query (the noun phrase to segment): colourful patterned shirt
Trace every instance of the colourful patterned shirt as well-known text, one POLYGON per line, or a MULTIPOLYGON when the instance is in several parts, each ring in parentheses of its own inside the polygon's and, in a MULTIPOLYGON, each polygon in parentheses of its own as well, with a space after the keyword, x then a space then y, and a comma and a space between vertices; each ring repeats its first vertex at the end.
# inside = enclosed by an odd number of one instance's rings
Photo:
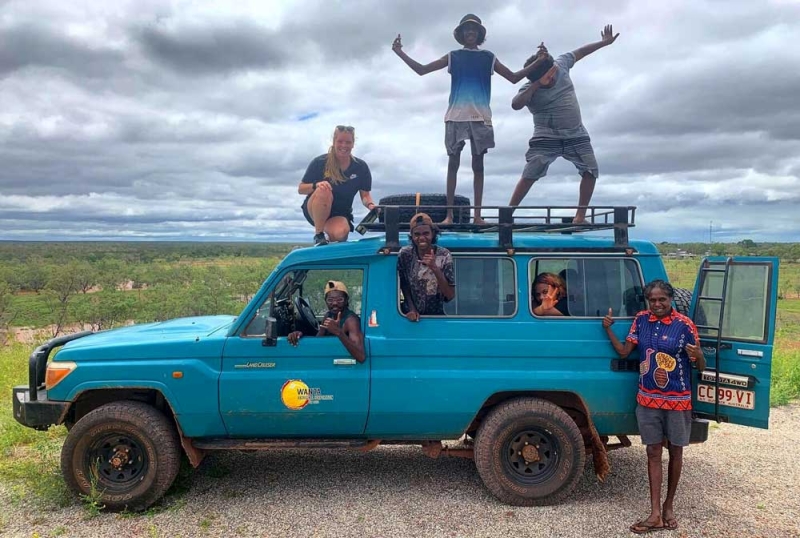
POLYGON ((448 54, 448 71, 451 75, 451 88, 448 108, 445 115, 445 121, 465 122, 470 121, 480 121, 491 126, 491 111, 490 107, 491 89, 491 77, 494 72, 495 58, 494 54, 486 50, 464 49, 452 51, 448 54))
POLYGON ((691 365, 685 345, 699 343, 699 338, 696 326, 690 319, 672 309, 669 315, 659 319, 649 311, 642 311, 636 315, 626 340, 636 344, 639 350, 640 372, 637 402, 644 407, 673 410, 691 410, 691 365))
MULTIPOLYGON (((399 250, 397 266, 402 290, 408 290, 412 297, 404 297, 405 301, 411 300, 418 313, 422 315, 445 315, 444 308, 444 303, 448 301, 441 292, 434 272, 420 260, 413 245, 408 245, 399 250)), ((449 250, 433 245, 436 264, 442 271, 446 280, 451 286, 455 286, 455 277, 453 261, 449 250)))

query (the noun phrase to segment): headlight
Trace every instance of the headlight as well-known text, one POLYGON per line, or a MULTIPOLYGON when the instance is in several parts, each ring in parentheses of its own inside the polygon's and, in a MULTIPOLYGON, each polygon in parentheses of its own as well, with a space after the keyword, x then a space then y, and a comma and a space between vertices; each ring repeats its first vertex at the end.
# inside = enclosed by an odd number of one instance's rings
POLYGON ((77 367, 76 363, 69 361, 60 362, 52 361, 47 364, 45 382, 45 386, 48 391, 59 383, 77 367))

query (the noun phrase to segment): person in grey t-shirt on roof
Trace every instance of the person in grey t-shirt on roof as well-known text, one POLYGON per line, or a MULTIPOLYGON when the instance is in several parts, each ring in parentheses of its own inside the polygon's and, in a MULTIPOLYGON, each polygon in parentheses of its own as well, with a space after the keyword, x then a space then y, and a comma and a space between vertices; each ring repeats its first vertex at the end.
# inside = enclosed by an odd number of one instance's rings
MULTIPOLYGON (((598 175, 598 167, 588 133, 582 122, 579 104, 569 72, 576 62, 597 50, 615 42, 620 33, 614 35, 612 25, 606 25, 601 34, 601 40, 555 58, 553 67, 541 78, 525 84, 512 101, 512 109, 519 110, 526 106, 533 115, 534 133, 529 142, 529 149, 526 154, 526 166, 508 204, 513 207, 518 206, 535 182, 546 175, 549 165, 560 156, 573 163, 581 175, 578 206, 587 206, 590 202, 598 175)), ((526 66, 549 54, 543 43, 537 53, 526 61, 526 66)), ((585 222, 585 207, 579 207, 573 220, 574 224, 585 222)))

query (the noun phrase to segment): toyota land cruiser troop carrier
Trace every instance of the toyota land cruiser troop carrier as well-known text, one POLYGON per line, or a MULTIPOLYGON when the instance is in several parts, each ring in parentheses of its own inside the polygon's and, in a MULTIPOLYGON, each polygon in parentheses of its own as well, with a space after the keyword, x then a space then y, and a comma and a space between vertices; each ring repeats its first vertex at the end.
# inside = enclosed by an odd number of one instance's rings
MULTIPOLYGON (((385 233, 381 236, 293 251, 282 260, 241 314, 187 318, 58 337, 37 348, 30 357, 28 385, 13 388, 13 411, 19 423, 39 430, 63 423, 69 429, 60 461, 66 482, 78 494, 101 491, 101 502, 112 509, 142 510, 158 500, 172 484, 184 453, 195 468, 210 451, 234 449, 338 448, 368 451, 382 444, 418 444, 432 458, 446 455, 473 458, 485 486, 502 502, 518 505, 554 503, 568 496, 580 478, 588 455, 600 479, 609 471, 607 450, 630 446, 628 436, 637 434, 635 415, 638 359, 618 359, 604 332, 600 319, 611 309, 620 321, 612 327, 623 339, 635 313, 646 308, 643 287, 652 279, 668 279, 658 251, 651 242, 629 240, 635 207, 590 207, 588 224, 574 225, 556 217, 560 208, 495 208, 494 222, 486 225, 453 224, 443 231, 437 243, 453 252, 457 295, 446 307, 446 315, 411 322, 402 315, 396 253, 406 241, 407 219, 416 209, 385 205, 370 213, 358 229, 385 233), (337 338, 303 338, 295 348, 286 339, 293 329, 314 336, 324 310, 323 285, 328 280, 343 281, 349 289, 350 308, 360 316, 367 360, 357 364, 337 338), (531 306, 531 282, 541 271, 566 275, 569 316, 536 317, 531 306), (462 438, 459 444, 440 442, 462 438)), ((697 323, 709 368, 693 374, 693 442, 705 442, 710 419, 767 429, 778 268, 777 258, 710 258, 702 260, 688 313, 697 323)))

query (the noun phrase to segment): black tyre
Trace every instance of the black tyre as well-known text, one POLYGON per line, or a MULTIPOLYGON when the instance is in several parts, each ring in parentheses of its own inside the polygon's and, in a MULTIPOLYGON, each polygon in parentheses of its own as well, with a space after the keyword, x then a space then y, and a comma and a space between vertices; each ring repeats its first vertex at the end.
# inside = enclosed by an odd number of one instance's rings
POLYGON ((676 306, 676 310, 680 313, 688 316, 692 299, 693 294, 692 290, 681 288, 676 287, 674 290, 674 301, 676 306))
MULTIPOLYGON (((455 195, 453 205, 456 206, 464 206, 463 209, 457 207, 454 211, 454 223, 468 223, 470 220, 470 200, 465 196, 455 195)), ((416 194, 401 194, 387 196, 379 200, 379 205, 392 205, 415 206, 417 203, 416 198, 416 194)), ((442 194, 421 194, 419 206, 447 206, 446 195, 442 194)), ((424 209, 435 223, 440 222, 446 218, 446 209, 424 209)), ((417 212, 412 208, 400 210, 399 219, 401 223, 408 223, 413 215, 417 212)), ((383 213, 379 217, 381 222, 383 222, 383 213)))
POLYGON ((534 398, 519 398, 502 403, 488 415, 479 428, 474 451, 475 461, 480 477, 489 491, 502 502, 513 505, 524 506, 551 504, 556 503, 571 493, 582 474, 585 462, 585 451, 582 436, 576 424, 567 413, 557 406, 547 401, 534 398))
POLYGON ((179 470, 181 454, 179 439, 172 423, 158 410, 142 402, 122 401, 101 406, 82 417, 70 430, 62 449, 61 458, 61 469, 67 485, 78 495, 99 495, 99 502, 111 510, 144 510, 162 497, 173 482, 179 470))

